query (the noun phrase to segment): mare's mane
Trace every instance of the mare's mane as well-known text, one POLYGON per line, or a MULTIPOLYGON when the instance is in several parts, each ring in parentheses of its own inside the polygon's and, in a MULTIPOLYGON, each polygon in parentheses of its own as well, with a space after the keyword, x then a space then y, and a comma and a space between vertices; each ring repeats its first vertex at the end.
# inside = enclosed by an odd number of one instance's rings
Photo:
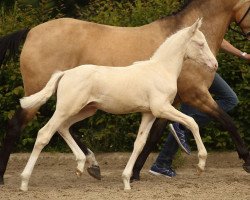
POLYGON ((178 14, 188 7, 194 0, 184 0, 183 4, 180 6, 180 8, 173 12, 169 15, 164 16, 158 19, 159 20, 165 19, 165 18, 178 15, 178 14))
MULTIPOLYGON (((180 8, 172 13, 171 14, 170 16, 174 16, 178 14, 178 13, 182 11, 187 7, 188 7, 188 5, 194 0, 184 0, 184 2, 180 8)), ((167 17, 166 15, 165 17, 167 17)))

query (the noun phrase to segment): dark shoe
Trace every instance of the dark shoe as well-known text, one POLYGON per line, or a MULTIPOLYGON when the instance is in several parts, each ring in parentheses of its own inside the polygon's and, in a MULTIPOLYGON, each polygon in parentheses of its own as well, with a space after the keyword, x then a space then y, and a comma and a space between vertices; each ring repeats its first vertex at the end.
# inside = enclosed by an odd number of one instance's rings
POLYGON ((186 153, 190 155, 191 154, 191 150, 187 142, 186 137, 186 132, 184 130, 180 129, 179 124, 177 123, 172 123, 174 124, 169 124, 170 130, 173 135, 180 146, 186 153))
POLYGON ((161 168, 159 167, 155 164, 153 164, 153 165, 149 171, 152 174, 159 176, 159 175, 164 176, 170 178, 174 177, 175 175, 176 177, 176 173, 171 167, 167 167, 161 168))

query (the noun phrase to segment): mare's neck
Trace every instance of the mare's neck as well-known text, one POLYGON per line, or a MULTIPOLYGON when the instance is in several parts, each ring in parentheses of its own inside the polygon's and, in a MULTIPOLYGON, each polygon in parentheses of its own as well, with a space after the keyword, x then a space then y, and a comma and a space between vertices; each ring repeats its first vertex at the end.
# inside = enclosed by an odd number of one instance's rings
POLYGON ((189 40, 189 39, 185 33, 186 29, 178 32, 177 34, 173 35, 165 40, 156 51, 153 55, 150 60, 161 64, 159 65, 165 68, 164 69, 173 74, 174 72, 178 77, 181 71, 187 47, 189 40))

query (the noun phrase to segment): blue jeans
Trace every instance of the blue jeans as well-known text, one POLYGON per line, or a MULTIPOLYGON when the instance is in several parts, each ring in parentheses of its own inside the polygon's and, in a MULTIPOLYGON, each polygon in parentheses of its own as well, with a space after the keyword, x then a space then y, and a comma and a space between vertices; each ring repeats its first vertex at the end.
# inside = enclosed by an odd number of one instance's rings
MULTIPOLYGON (((216 73, 215 76, 214 80, 209 90, 210 93, 214 95, 214 98, 217 103, 220 107, 222 109, 226 112, 230 111, 231 110, 237 105, 238 101, 237 95, 235 93, 227 83, 221 78, 219 74, 216 73)), ((163 146, 161 151, 158 156, 155 163, 157 166, 162 167, 170 166, 172 165, 172 161, 175 155, 178 150, 179 146, 174 137, 170 132, 163 146)), ((181 109, 182 112, 194 118, 194 119, 197 123, 199 126, 203 126, 212 120, 211 119, 211 118, 205 114, 190 106, 185 104, 182 104, 181 109)))

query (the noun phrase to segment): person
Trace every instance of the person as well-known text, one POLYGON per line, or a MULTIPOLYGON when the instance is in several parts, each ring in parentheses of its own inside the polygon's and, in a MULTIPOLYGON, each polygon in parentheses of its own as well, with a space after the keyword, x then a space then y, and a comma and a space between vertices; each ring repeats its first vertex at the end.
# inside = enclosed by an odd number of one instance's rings
MULTIPOLYGON (((176 153, 177 153, 179 146, 183 146, 182 147, 189 155, 191 152, 190 148, 187 142, 187 136, 189 131, 182 125, 178 123, 174 123, 169 125, 171 134, 168 134, 167 138, 156 160, 151 167, 149 172, 155 175, 162 175, 168 177, 172 177, 176 176, 176 173, 172 167, 172 162, 176 153)), ((209 92, 215 96, 215 99, 219 106, 226 112, 230 111, 237 105, 238 101, 237 95, 235 93, 222 77, 217 73, 216 73, 212 84, 209 90, 209 92)), ((193 117, 199 126, 203 126, 209 122, 211 118, 205 114, 200 112, 194 108, 185 104, 181 104, 181 111, 189 116, 193 117)), ((245 52, 242 52, 227 41, 224 38, 221 45, 221 47, 223 50, 245 60, 250 61, 250 55, 245 52)))

